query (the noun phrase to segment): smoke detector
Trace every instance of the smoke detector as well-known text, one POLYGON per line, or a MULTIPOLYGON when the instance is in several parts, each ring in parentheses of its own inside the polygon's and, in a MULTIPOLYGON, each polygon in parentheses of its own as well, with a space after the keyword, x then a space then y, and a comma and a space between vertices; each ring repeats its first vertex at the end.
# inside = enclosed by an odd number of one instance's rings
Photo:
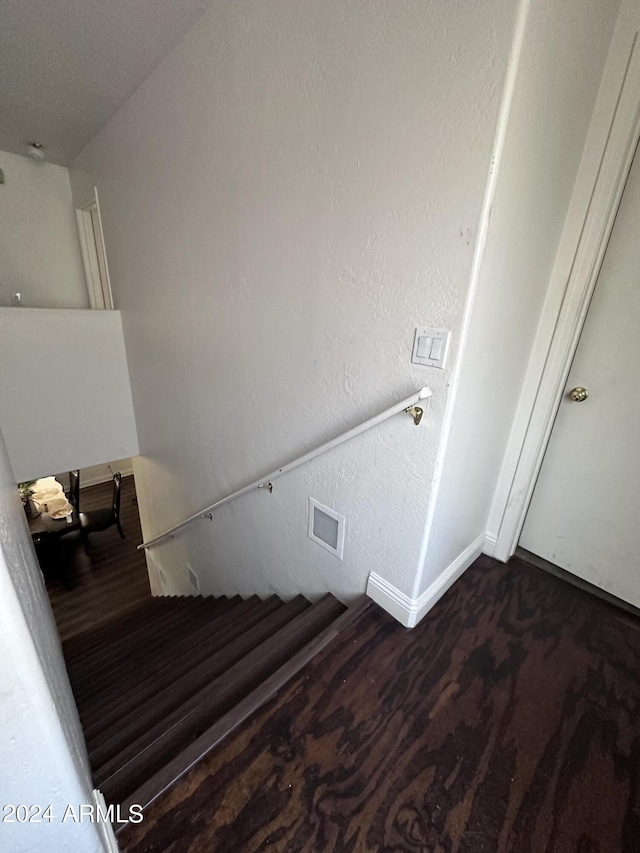
POLYGON ((44 162, 46 159, 46 154, 41 143, 35 142, 31 142, 27 147, 27 156, 28 156, 35 161, 40 162, 44 162))

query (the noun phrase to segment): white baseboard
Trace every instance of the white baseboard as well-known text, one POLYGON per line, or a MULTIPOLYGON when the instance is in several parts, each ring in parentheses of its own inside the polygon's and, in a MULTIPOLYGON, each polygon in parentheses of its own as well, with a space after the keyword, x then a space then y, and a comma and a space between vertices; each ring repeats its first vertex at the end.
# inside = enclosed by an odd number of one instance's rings
MULTIPOLYGON (((97 820, 96 823, 98 831, 102 838, 104 853, 119 853, 119 847, 113 826, 110 821, 97 820)), ((93 789, 92 794, 94 807, 99 810, 103 814, 107 814, 107 806, 102 792, 98 789, 93 789)))
MULTIPOLYGON (((84 478, 81 471, 81 488, 83 488, 107 482, 111 482, 113 477, 111 473, 84 478)), ((123 467, 119 470, 123 478, 129 476, 133 476, 133 467, 127 468, 123 467)))
POLYGON ((484 554, 488 556, 494 556, 495 547, 497 542, 497 536, 488 532, 485 535, 485 545, 483 551, 484 554))
POLYGON ((418 598, 414 599, 406 595, 375 572, 371 572, 368 579, 366 594, 386 611, 406 627, 412 628, 420 621, 439 599, 477 558, 485 548, 486 536, 482 534, 473 541, 432 583, 418 598))
POLYGON ((367 583, 366 594, 389 614, 406 627, 413 627, 417 621, 414 617, 417 611, 416 602, 407 596, 375 572, 370 572, 367 583))

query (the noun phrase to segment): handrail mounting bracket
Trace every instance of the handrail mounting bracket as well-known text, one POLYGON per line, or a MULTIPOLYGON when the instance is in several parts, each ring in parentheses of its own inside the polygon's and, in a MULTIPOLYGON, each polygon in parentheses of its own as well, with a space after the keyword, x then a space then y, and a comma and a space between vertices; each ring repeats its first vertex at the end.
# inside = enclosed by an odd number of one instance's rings
POLYGON ((411 405, 405 409, 405 412, 411 415, 415 424, 417 427, 420 423, 424 413, 424 409, 422 407, 411 405))

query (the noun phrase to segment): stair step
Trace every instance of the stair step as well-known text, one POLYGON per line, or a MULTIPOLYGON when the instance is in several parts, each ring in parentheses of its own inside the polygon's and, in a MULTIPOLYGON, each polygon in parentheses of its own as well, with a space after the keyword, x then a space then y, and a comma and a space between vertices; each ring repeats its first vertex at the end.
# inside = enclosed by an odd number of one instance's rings
POLYGON ((104 644, 115 631, 125 632, 130 627, 139 624, 141 619, 150 621, 162 614, 163 610, 160 598, 153 598, 144 604, 134 608, 123 615, 103 623, 96 627, 76 635, 63 642, 64 655, 68 665, 77 659, 82 659, 95 648, 104 644))
MULTIPOLYGON (((123 584, 113 593, 114 601, 110 604, 105 601, 107 595, 102 596, 102 587, 91 589, 80 588, 71 592, 71 596, 77 593, 78 598, 74 603, 68 599, 64 602, 64 616, 60 616, 60 636, 64 643, 75 640, 77 635, 87 633, 105 626, 114 620, 134 612, 149 596, 149 582, 145 576, 131 580, 128 584, 123 584), (129 598, 131 602, 123 608, 113 602, 129 598)), ((56 609, 61 605, 57 604, 56 609)))
POLYGON ((207 600, 200 598, 194 598, 192 602, 179 608, 171 609, 159 614, 152 620, 140 619, 135 626, 131 627, 124 631, 118 626, 114 627, 114 632, 110 639, 86 654, 83 658, 69 664, 68 669, 71 677, 77 676, 81 678, 84 673, 96 671, 123 653, 128 648, 144 647, 148 646, 149 642, 163 636, 167 627, 191 621, 192 617, 212 604, 219 606, 215 599, 207 600))
POLYGON ((194 651, 192 647, 201 631, 205 636, 207 631, 216 632, 236 619, 235 612, 242 613, 246 607, 250 610, 261 601, 256 595, 244 601, 238 597, 231 599, 221 599, 224 603, 219 611, 201 625, 195 625, 193 630, 181 625, 179 634, 166 648, 156 648, 150 661, 142 668, 136 663, 141 652, 138 647, 130 656, 135 659, 134 665, 127 671, 122 671, 117 681, 112 684, 104 696, 102 691, 84 696, 78 704, 81 717, 84 721, 85 715, 99 714, 106 709, 105 702, 115 701, 133 685, 139 685, 150 672, 149 667, 154 667, 158 659, 165 656, 169 662, 174 654, 180 665, 184 664, 185 655, 190 658, 194 651))
POLYGON ((201 691, 276 632, 312 606, 306 598, 299 596, 257 623, 254 627, 237 638, 235 642, 227 645, 217 654, 206 659, 197 667, 171 682, 162 694, 151 698, 137 707, 134 715, 130 718, 126 727, 119 721, 92 742, 87 742, 91 765, 100 768, 115 758, 119 765, 126 760, 125 756, 140 750, 144 744, 153 741, 153 732, 162 728, 172 712, 191 706, 192 700, 200 701, 201 691))
POLYGON ((363 595, 308 643, 300 648, 295 655, 217 720, 199 736, 147 778, 123 800, 119 800, 124 814, 134 803, 145 809, 169 789, 209 753, 220 744, 222 740, 264 705, 316 655, 324 649, 335 637, 363 615, 374 603, 363 595))
POLYGON ((267 615, 283 605, 282 601, 275 596, 263 602, 256 596, 242 602, 196 633, 182 640, 165 653, 157 657, 143 674, 134 672, 110 693, 107 702, 101 696, 79 710, 87 742, 91 743, 98 734, 129 713, 133 712, 150 697, 159 694, 171 684, 178 666, 181 672, 188 671, 230 643, 267 615))
POLYGON ((65 656, 85 736, 96 787, 100 787, 110 803, 134 802, 135 795, 146 805, 266 700, 334 636, 343 622, 355 618, 330 594, 314 605, 301 596, 285 603, 275 595, 263 601, 258 598, 156 598, 63 643, 65 656))
POLYGON ((200 603, 194 603, 192 609, 177 613, 165 622, 156 624, 155 628, 148 637, 143 630, 130 639, 125 638, 115 651, 109 656, 106 649, 105 654, 98 662, 81 672, 74 670, 69 673, 78 704, 82 705, 87 696, 94 696, 116 684, 129 673, 137 669, 141 670, 161 650, 171 646, 173 642, 198 630, 202 625, 207 624, 239 600, 232 603, 221 600, 216 608, 202 606, 200 603))
POLYGON ((195 740, 236 703, 257 687, 260 682, 269 677, 340 615, 346 608, 332 596, 328 595, 315 605, 306 610, 255 648, 196 694, 184 705, 177 708, 157 724, 151 727, 95 771, 95 781, 109 802, 120 802, 153 774, 157 772, 191 742, 195 740))
POLYGON ((161 599, 151 599, 150 601, 120 617, 109 621, 81 634, 76 635, 63 643, 63 649, 68 668, 79 661, 84 660, 111 641, 115 637, 122 637, 141 624, 153 625, 156 620, 164 618, 165 614, 169 612, 177 612, 188 607, 185 599, 168 601, 161 599))

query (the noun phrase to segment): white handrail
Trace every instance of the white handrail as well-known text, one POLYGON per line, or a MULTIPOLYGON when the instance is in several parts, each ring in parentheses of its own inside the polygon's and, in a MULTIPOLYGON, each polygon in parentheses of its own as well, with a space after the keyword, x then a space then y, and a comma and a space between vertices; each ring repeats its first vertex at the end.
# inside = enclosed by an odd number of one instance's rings
POLYGON ((211 518, 213 511, 255 489, 272 488, 272 481, 324 453, 342 444, 393 416, 404 411, 412 415, 417 426, 420 422, 424 410, 415 405, 433 394, 429 388, 423 387, 412 395, 347 431, 259 479, 217 501, 199 512, 192 515, 183 521, 138 546, 138 549, 146 549, 166 538, 173 537, 176 532, 197 519, 211 518))

